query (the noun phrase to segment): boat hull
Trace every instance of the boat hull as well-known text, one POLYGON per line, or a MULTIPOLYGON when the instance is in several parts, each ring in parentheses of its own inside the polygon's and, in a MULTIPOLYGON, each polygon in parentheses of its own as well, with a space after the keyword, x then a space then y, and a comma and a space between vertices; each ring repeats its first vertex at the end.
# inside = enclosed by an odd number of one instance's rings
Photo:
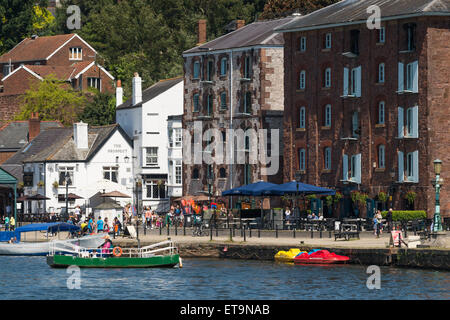
POLYGON ((97 258, 85 258, 67 255, 59 255, 47 256, 47 261, 48 265, 54 268, 65 268, 69 266, 77 266, 81 268, 141 268, 164 267, 173 267, 179 263, 180 259, 178 253, 173 255, 159 256, 154 256, 145 258, 131 257, 119 257, 97 258))
POLYGON ((294 258, 294 263, 297 264, 334 264, 345 263, 350 260, 350 257, 337 255, 326 250, 315 250, 310 253, 304 253, 299 255, 294 258))
POLYGON ((0 243, 0 255, 23 256, 46 256, 49 252, 53 243, 56 242, 61 243, 63 248, 64 243, 69 243, 73 245, 77 245, 83 247, 92 247, 96 248, 104 242, 103 235, 101 234, 96 234, 74 239, 63 240, 59 240, 44 242, 30 242, 8 243, 0 243))

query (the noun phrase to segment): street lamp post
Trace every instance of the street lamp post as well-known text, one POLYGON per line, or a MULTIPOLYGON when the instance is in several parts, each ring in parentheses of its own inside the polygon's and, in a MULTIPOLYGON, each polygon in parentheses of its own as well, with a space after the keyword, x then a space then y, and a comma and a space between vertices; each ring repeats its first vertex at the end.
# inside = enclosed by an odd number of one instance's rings
POLYGON ((438 232, 442 231, 442 227, 440 211, 440 189, 444 182, 442 178, 440 178, 441 171, 442 161, 438 159, 437 159, 432 163, 434 163, 434 167, 435 175, 436 175, 435 180, 432 181, 432 183, 435 188, 435 211, 433 219, 433 228, 432 232, 438 232))
POLYGON ((66 212, 67 216, 69 216, 68 209, 68 188, 69 184, 73 183, 72 182, 70 178, 70 174, 67 172, 66 171, 65 178, 66 194, 65 200, 66 204, 66 212))
POLYGON ((393 196, 395 188, 394 183, 395 176, 396 172, 394 168, 392 168, 390 172, 391 179, 391 183, 389 193, 389 207, 388 209, 393 207, 393 203, 394 201, 393 196))
POLYGON ((136 197, 136 201, 135 205, 136 213, 136 235, 138 243, 138 248, 139 246, 139 230, 138 226, 139 220, 139 189, 141 182, 139 175, 137 176, 136 177, 135 187, 136 197))
POLYGON ((299 171, 298 170, 295 174, 296 188, 296 207, 299 217, 299 213, 298 198, 299 188, 299 184, 301 181, 301 175, 299 171))
POLYGON ((207 178, 208 190, 208 196, 209 208, 211 208, 211 201, 212 185, 214 177, 214 176, 213 172, 209 171, 208 172, 207 178))

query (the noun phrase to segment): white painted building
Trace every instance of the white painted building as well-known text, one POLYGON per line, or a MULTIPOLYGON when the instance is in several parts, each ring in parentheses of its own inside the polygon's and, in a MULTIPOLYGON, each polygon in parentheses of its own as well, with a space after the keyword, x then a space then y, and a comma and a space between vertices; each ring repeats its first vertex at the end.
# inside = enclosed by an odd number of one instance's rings
POLYGON ((82 197, 69 202, 69 213, 77 205, 88 208, 89 213, 91 208, 106 200, 101 197, 101 193, 116 191, 129 195, 130 198, 109 199, 116 200, 122 206, 132 201, 133 186, 134 180, 131 161, 132 153, 132 142, 119 125, 91 127, 82 122, 74 124, 73 128, 51 128, 41 132, 37 137, 20 150, 4 164, 5 168, 16 165, 22 165, 25 196, 30 195, 40 194, 50 199, 39 201, 25 201, 24 213, 51 212, 65 212, 66 202, 66 193, 82 197), (70 179, 65 179, 67 174, 70 179))
POLYGON ((139 199, 142 206, 149 206, 157 212, 167 212, 170 207, 170 198, 181 196, 182 181, 180 176, 182 155, 181 142, 177 139, 181 138, 181 116, 183 112, 183 78, 178 78, 163 80, 142 91, 142 82, 137 72, 133 80, 133 91, 131 99, 123 103, 122 90, 119 81, 117 85, 116 98, 117 103, 116 114, 116 121, 133 141, 134 150, 133 157, 133 165, 134 175, 142 178, 142 187, 140 191, 139 199), (172 116, 180 116, 178 120, 172 116))

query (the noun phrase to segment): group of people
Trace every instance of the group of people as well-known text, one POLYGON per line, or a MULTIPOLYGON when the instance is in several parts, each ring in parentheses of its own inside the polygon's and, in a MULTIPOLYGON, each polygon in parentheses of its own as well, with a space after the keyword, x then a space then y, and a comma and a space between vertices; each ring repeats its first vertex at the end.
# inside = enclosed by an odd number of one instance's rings
MULTIPOLYGON (((377 210, 377 212, 374 216, 373 220, 374 226, 374 235, 376 235, 378 239, 379 237, 383 231, 383 218, 380 210, 377 210)), ((394 209, 390 208, 386 215, 386 219, 388 230, 388 232, 392 231, 392 216, 393 210, 394 209)))
POLYGON ((5 225, 5 231, 14 231, 16 223, 14 216, 8 217, 10 216, 6 216, 4 217, 3 218, 3 222, 2 220, 4 227, 5 225))

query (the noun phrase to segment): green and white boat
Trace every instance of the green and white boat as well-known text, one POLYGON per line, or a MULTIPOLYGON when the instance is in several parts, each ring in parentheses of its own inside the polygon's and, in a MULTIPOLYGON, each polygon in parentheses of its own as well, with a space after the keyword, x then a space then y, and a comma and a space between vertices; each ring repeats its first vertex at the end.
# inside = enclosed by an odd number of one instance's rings
POLYGON ((81 268, 136 268, 169 267, 182 266, 181 258, 179 256, 178 249, 170 239, 162 242, 140 248, 125 248, 115 247, 110 249, 100 248, 84 248, 74 246, 72 251, 65 248, 65 252, 62 252, 56 245, 52 248, 47 257, 47 263, 54 268, 66 268, 70 266, 77 266, 81 268))

